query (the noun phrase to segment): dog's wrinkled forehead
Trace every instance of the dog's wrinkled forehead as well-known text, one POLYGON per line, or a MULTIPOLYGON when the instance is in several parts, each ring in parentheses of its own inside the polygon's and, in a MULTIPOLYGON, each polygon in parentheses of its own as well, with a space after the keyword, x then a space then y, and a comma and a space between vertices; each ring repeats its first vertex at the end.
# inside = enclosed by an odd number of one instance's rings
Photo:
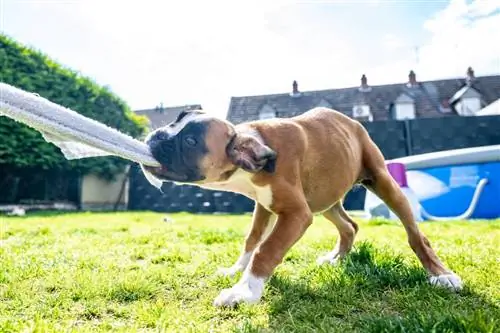
POLYGON ((195 110, 191 111, 187 110, 188 111, 183 111, 179 114, 175 120, 168 125, 166 127, 168 131, 171 135, 175 135, 185 128, 187 124, 192 123, 200 123, 209 121, 211 117, 206 113, 200 110, 195 110))
POLYGON ((201 138, 212 121, 212 116, 200 110, 195 110, 193 111, 184 111, 179 114, 176 119, 169 123, 150 132, 146 137, 144 141, 149 144, 171 138, 180 137, 187 134, 193 134, 201 138))

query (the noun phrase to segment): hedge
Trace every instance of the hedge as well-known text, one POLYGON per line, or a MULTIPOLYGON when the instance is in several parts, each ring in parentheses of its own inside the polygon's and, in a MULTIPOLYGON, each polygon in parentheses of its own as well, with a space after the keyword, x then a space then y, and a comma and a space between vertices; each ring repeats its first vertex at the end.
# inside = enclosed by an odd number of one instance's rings
MULTIPOLYGON (((91 79, 82 75, 78 72, 60 65, 38 50, 22 45, 4 34, 0 34, 0 81, 39 95, 59 104, 74 110, 88 117, 99 121, 137 138, 143 135, 147 127, 147 118, 137 115, 128 107, 126 103, 107 88, 99 86, 91 79)), ((66 160, 57 147, 45 141, 39 132, 6 117, 0 117, 0 170, 8 170, 19 169, 71 171, 83 174, 92 172, 109 179, 122 170, 130 162, 116 157, 101 157, 70 161, 66 160)))

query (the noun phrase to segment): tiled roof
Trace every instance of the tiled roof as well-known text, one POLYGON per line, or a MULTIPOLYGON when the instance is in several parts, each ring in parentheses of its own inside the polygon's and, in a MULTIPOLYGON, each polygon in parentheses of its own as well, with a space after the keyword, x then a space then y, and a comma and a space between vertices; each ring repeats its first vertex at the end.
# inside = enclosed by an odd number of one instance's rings
POLYGON ((157 107, 152 109, 136 110, 135 113, 148 117, 150 121, 150 125, 151 129, 155 129, 166 125, 176 119, 176 118, 182 111, 187 110, 191 110, 202 109, 201 105, 195 104, 191 105, 168 107, 157 107))
MULTIPOLYGON (((360 102, 368 104, 373 115, 373 121, 385 120, 393 118, 392 108, 396 99, 403 94, 413 99, 417 118, 441 117, 455 115, 453 108, 449 106, 451 97, 468 84, 466 77, 460 78, 418 82, 413 85, 402 83, 370 86, 364 91, 358 87, 301 92, 296 95, 288 93, 254 96, 232 97, 227 115, 228 120, 235 123, 258 119, 260 109, 267 104, 276 111, 276 117, 291 117, 302 113, 321 104, 329 103, 332 108, 352 117, 353 106, 360 102)), ((485 76, 475 77, 471 82, 471 86, 481 95, 483 107, 500 98, 500 75, 485 76)))

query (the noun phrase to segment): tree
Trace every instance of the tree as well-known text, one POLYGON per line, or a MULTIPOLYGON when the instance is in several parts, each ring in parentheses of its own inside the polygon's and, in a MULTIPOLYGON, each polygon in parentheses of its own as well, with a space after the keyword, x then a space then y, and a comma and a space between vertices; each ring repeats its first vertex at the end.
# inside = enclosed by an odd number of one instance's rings
MULTIPOLYGON (((30 92, 36 93, 56 103, 80 113, 85 116, 104 123, 136 138, 142 136, 147 128, 147 118, 137 115, 128 107, 126 103, 107 88, 99 86, 89 78, 75 71, 58 64, 40 51, 22 45, 5 35, 0 33, 0 81, 30 92)), ((0 116, 0 170, 5 174, 17 169, 29 170, 74 171, 83 174, 93 172, 104 178, 111 179, 116 174, 122 171, 130 162, 117 157, 103 157, 69 161, 65 159, 63 155, 57 147, 45 141, 39 132, 9 118, 0 116)))

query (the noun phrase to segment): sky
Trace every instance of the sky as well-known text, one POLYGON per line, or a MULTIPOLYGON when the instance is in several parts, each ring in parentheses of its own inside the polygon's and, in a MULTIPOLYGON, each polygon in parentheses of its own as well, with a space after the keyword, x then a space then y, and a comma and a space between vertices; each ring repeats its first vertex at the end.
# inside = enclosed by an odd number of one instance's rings
POLYGON ((359 86, 361 74, 366 74, 369 84, 375 85, 407 81, 409 70, 414 70, 419 81, 464 76, 468 66, 473 66, 476 75, 500 74, 500 43, 494 41, 500 39, 500 0, 484 0, 474 1, 404 0, 325 1, 255 0, 249 1, 129 0, 0 0, 0 31, 22 43, 40 50, 57 61, 108 87, 128 103, 133 110, 153 108, 161 103, 165 106, 201 104, 204 110, 225 118, 231 97, 290 92, 293 80, 297 80, 301 91, 359 86))

